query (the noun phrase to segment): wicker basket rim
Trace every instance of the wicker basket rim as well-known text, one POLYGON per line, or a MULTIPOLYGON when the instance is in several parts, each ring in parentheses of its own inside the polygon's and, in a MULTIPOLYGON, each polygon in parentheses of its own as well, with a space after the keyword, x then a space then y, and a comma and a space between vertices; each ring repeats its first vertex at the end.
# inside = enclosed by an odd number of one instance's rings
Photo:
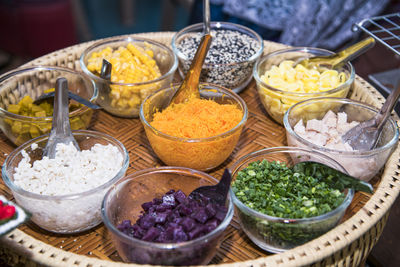
MULTIPOLYGON (((324 259, 338 251, 343 249, 361 236, 378 222, 389 210, 399 194, 400 188, 400 180, 397 173, 398 163, 400 159, 400 145, 398 145, 386 164, 379 185, 375 192, 366 204, 355 214, 350 218, 330 231, 319 237, 303 245, 284 252, 266 257, 240 262, 240 265, 255 266, 301 266, 311 264, 317 261, 324 259), (381 208, 376 209, 377 205, 381 208)), ((1 242, 13 249, 20 251, 32 260, 40 264, 55 266, 70 266, 72 262, 78 266, 143 266, 143 265, 124 263, 98 259, 91 257, 80 255, 57 248, 40 241, 18 229, 16 229, 0 239, 1 242)), ((52 58, 80 52, 85 48, 99 40, 95 40, 65 48, 46 55, 31 61, 21 67, 38 64, 43 64, 48 59, 52 58)), ((374 96, 374 105, 380 107, 384 98, 380 93, 367 82, 360 77, 356 75, 355 84, 355 90, 360 94, 365 94, 374 96)), ((153 32, 133 35, 140 36, 156 40, 161 39, 166 40, 170 40, 175 32, 153 32)), ((266 53, 271 49, 277 50, 288 46, 268 41, 264 41, 264 53, 266 53)), ((207 266, 234 266, 238 263, 225 263, 227 264, 209 265, 207 266)), ((398 117, 395 118, 398 123, 398 117)))

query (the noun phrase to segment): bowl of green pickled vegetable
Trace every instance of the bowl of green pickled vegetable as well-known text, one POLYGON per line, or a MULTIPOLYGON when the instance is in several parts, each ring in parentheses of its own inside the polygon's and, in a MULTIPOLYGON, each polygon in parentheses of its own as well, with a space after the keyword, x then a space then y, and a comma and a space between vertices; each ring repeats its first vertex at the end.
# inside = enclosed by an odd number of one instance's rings
POLYGON ((265 250, 274 253, 281 252, 303 244, 322 235, 336 226, 342 218, 354 195, 354 190, 343 185, 336 174, 319 168, 320 163, 345 173, 345 169, 337 162, 324 154, 304 148, 290 147, 276 147, 264 149, 248 154, 241 158, 231 166, 232 182, 230 190, 238 217, 243 230, 256 245, 265 250), (297 164, 305 161, 311 164, 297 164))
MULTIPOLYGON (((46 98, 38 101, 39 97, 54 90, 57 78, 62 77, 67 78, 69 91, 83 99, 93 103, 97 97, 97 89, 93 81, 82 73, 69 68, 50 66, 34 66, 32 67, 20 68, 6 73, 0 77, 0 128, 3 132, 14 144, 18 146, 32 139, 50 132, 52 126, 53 106, 54 98, 46 98)), ((70 99, 69 104, 69 113, 70 123, 72 130, 84 130, 89 126, 93 113, 92 109, 74 100, 70 99)))

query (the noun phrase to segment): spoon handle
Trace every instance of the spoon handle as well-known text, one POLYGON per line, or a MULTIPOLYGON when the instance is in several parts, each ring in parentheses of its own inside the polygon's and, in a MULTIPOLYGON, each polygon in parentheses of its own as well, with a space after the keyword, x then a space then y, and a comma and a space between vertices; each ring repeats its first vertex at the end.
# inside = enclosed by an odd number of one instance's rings
POLYGON ((68 81, 64 78, 59 78, 56 82, 57 84, 55 88, 55 102, 53 116, 53 120, 57 123, 54 125, 55 131, 55 135, 59 136, 60 135, 70 135, 71 133, 69 118, 69 112, 68 89, 68 81))
POLYGON ((204 34, 209 34, 210 32, 210 7, 209 0, 203 0, 203 10, 204 28, 204 34))
POLYGON ((194 96, 200 99, 200 94, 198 88, 199 81, 202 68, 204 62, 208 51, 211 44, 211 40, 212 38, 210 34, 205 34, 202 38, 193 60, 184 80, 172 99, 171 102, 176 104, 181 103, 185 101, 191 97, 189 96, 194 96))
POLYGON ((365 52, 369 49, 373 47, 375 43, 375 38, 369 37, 333 55, 325 57, 313 57, 306 60, 306 64, 321 65, 326 65, 334 69, 339 67, 345 63, 350 61, 354 59, 365 52))
POLYGON ((222 176, 220 181, 217 185, 218 189, 216 190, 219 191, 224 198, 225 200, 228 193, 230 187, 231 181, 232 179, 230 170, 227 168, 226 168, 222 176))
POLYGON ((376 124, 378 129, 380 129, 389 116, 395 106, 400 95, 400 82, 396 89, 391 92, 380 110, 379 113, 376 118, 376 124))
POLYGON ((102 64, 101 70, 100 77, 108 81, 110 81, 111 80, 112 64, 108 61, 105 59, 103 59, 102 64))
POLYGON ((68 81, 64 78, 58 78, 56 81, 54 102, 54 106, 52 126, 48 141, 44 150, 44 156, 48 156, 50 159, 54 159, 56 154, 56 147, 58 143, 62 143, 67 144, 71 142, 79 150, 79 146, 73 136, 71 130, 69 118, 69 111, 68 88, 68 81))

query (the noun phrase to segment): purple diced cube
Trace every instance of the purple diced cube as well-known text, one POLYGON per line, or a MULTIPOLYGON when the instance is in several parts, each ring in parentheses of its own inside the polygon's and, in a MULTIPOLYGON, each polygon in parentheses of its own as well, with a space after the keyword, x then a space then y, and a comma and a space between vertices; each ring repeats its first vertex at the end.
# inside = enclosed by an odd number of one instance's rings
POLYGON ((187 197, 183 191, 179 190, 175 192, 174 195, 175 199, 180 203, 183 203, 186 199, 187 197))
POLYGON ((152 214, 148 214, 140 218, 139 222, 138 222, 140 227, 144 229, 149 229, 154 226, 156 220, 155 216, 150 215, 152 214))
POLYGON ((160 234, 160 230, 155 227, 151 227, 144 235, 142 238, 142 240, 147 241, 152 241, 156 239, 159 235, 160 234))
POLYGON ((150 207, 154 206, 153 205, 153 202, 146 202, 141 205, 144 211, 148 211, 150 207))
POLYGON ((129 220, 123 220, 118 226, 117 224, 117 229, 121 231, 122 231, 131 227, 131 221, 129 220))
POLYGON ((155 209, 157 212, 163 212, 167 210, 168 209, 170 208, 165 205, 161 204, 162 205, 157 205, 155 209))
POLYGON ((141 239, 144 234, 145 234, 146 230, 141 228, 138 224, 134 224, 132 228, 133 234, 132 236, 136 238, 141 239))
POLYGON ((188 233, 189 240, 192 240, 201 236, 205 234, 204 233, 206 229, 206 227, 202 225, 198 225, 198 226, 193 229, 193 230, 188 233))
POLYGON ((217 228, 218 224, 219 226, 219 221, 215 218, 214 218, 210 220, 206 223, 207 232, 210 232, 216 228, 217 228))
POLYGON ((176 205, 175 196, 174 198, 173 194, 168 194, 170 195, 164 195, 162 199, 163 202, 161 203, 167 207, 174 207, 176 205))
POLYGON ((167 235, 165 231, 161 231, 160 235, 157 237, 155 241, 161 243, 165 243, 169 242, 167 238, 167 235))
POLYGON ((193 211, 192 208, 189 207, 183 204, 179 205, 179 212, 182 216, 186 216, 190 215, 193 211))
POLYGON ((185 217, 180 223, 181 226, 182 224, 183 229, 187 232, 191 231, 196 225, 196 224, 195 220, 189 217, 185 217))
POLYGON ((211 203, 208 203, 205 209, 206 209, 207 215, 208 213, 209 218, 214 217, 217 211, 216 212, 215 205, 211 203))
POLYGON ((166 219, 167 219, 168 213, 166 212, 159 212, 161 213, 157 213, 155 217, 155 223, 161 224, 165 223, 166 219))
POLYGON ((209 219, 209 216, 208 216, 205 208, 201 207, 200 207, 191 214, 191 217, 197 221, 203 224, 209 219))
POLYGON ((182 228, 175 228, 173 232, 173 237, 172 241, 177 242, 183 242, 188 240, 188 236, 187 235, 183 230, 182 228))
POLYGON ((162 199, 158 198, 154 198, 152 202, 153 202, 153 204, 157 205, 162 203, 162 199))

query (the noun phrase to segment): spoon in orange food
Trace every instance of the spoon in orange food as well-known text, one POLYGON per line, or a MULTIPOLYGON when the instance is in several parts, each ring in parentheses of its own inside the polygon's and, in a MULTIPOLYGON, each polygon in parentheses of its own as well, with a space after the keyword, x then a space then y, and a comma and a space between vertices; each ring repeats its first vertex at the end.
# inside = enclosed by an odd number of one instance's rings
POLYGON ((212 38, 210 34, 210 25, 209 27, 210 19, 209 4, 208 0, 203 0, 204 8, 204 35, 201 40, 191 64, 189 70, 180 86, 171 99, 170 104, 175 103, 173 104, 184 103, 189 99, 194 97, 196 98, 200 98, 199 88, 199 83, 202 67, 211 44, 212 38))

